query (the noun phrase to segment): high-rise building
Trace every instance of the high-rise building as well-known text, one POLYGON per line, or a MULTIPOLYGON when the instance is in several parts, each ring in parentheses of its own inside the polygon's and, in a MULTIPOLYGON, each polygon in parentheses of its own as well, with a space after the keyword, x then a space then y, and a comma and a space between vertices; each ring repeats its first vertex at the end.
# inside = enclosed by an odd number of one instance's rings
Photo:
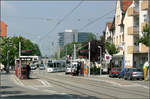
POLYGON ((59 46, 63 46, 69 43, 76 42, 83 42, 87 40, 88 38, 88 34, 90 33, 86 32, 77 32, 77 30, 65 30, 64 32, 58 33, 59 39, 59 46))
POLYGON ((6 24, 2 21, 0 21, 0 37, 7 37, 7 24, 6 24))
POLYGON ((88 38, 88 34, 90 33, 86 32, 78 32, 78 42, 83 42, 87 40, 88 38))

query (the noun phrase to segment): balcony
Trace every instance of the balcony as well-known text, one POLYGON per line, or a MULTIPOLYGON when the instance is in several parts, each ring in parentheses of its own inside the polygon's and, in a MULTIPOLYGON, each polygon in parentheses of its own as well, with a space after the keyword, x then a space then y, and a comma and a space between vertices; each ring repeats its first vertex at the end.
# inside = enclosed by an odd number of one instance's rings
POLYGON ((144 0, 141 4, 141 10, 148 10, 148 6, 149 2, 148 1, 150 0, 144 0))
POLYGON ((132 27, 128 27, 128 35, 135 35, 139 33, 139 29, 138 26, 130 26, 132 27))
POLYGON ((141 24, 141 31, 143 31, 144 26, 147 26, 145 25, 149 23, 147 22, 145 22, 141 24))
POLYGON ((127 52, 128 54, 139 53, 139 46, 128 46, 127 48, 127 52))
POLYGON ((140 52, 143 53, 148 53, 148 47, 147 47, 143 44, 141 44, 140 48, 140 52))
POLYGON ((137 8, 133 7, 132 7, 130 8, 129 8, 128 12, 128 16, 135 16, 139 15, 139 10, 137 8))

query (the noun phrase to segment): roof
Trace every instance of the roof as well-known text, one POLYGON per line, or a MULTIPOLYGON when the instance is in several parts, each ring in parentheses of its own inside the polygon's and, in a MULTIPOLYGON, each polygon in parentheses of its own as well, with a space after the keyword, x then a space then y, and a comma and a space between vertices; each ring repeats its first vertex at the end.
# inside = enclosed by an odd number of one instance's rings
POLYGON ((121 7, 122 11, 124 11, 125 12, 129 6, 133 3, 133 0, 121 0, 121 7))
POLYGON ((115 18, 114 16, 111 27, 110 29, 112 30, 115 29, 115 18))
POLYGON ((109 31, 111 29, 112 23, 113 22, 109 22, 105 23, 107 24, 109 31))

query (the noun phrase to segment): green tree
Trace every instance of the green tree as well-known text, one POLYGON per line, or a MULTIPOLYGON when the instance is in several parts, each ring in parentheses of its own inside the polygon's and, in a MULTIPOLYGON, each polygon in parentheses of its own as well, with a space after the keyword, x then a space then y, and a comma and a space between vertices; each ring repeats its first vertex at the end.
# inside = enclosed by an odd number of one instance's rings
POLYGON ((32 49, 32 55, 36 55, 41 56, 41 53, 37 44, 32 43, 31 41, 26 39, 22 37, 6 37, 8 38, 3 38, 1 41, 1 48, 0 46, 1 50, 1 53, 0 62, 5 65, 7 64, 7 54, 9 50, 9 63, 10 65, 14 65, 15 57, 17 58, 19 55, 19 42, 21 42, 21 46, 22 50, 25 49, 32 49))
POLYGON ((109 43, 111 42, 106 41, 105 46, 105 47, 110 55, 112 55, 118 53, 118 49, 114 46, 116 45, 109 43))
POLYGON ((81 42, 73 42, 71 43, 70 43, 66 45, 62 48, 61 47, 60 56, 62 58, 64 58, 66 54, 71 55, 72 55, 74 48, 74 43, 76 46, 76 50, 83 45, 82 44, 81 42), (67 51, 67 52, 66 53, 66 51, 67 51))
POLYGON ((140 38, 139 43, 142 43, 148 47, 150 47, 150 28, 148 24, 146 24, 146 25, 143 29, 143 36, 140 38))
POLYGON ((92 33, 89 33, 88 35, 88 39, 85 41, 89 41, 96 40, 96 35, 92 33))

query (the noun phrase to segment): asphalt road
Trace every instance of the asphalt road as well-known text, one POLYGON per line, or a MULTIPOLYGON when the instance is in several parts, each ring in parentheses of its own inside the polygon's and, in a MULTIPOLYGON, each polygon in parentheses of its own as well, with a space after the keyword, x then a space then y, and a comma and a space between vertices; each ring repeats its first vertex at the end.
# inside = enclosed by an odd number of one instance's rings
POLYGON ((138 99, 149 99, 149 88, 145 88, 145 87, 134 84, 136 82, 131 82, 120 80, 114 79, 116 80, 104 78, 98 78, 90 77, 92 78, 83 77, 79 77, 67 75, 64 74, 66 73, 48 73, 45 71, 36 70, 31 72, 33 73, 31 74, 33 79, 29 80, 19 80, 12 74, 8 75, 2 74, 1 77, 1 89, 0 93, 1 95, 1 99, 50 99, 105 99, 103 98, 112 99, 129 98, 129 99, 133 98, 138 99), (116 84, 119 83, 121 84, 116 84))

